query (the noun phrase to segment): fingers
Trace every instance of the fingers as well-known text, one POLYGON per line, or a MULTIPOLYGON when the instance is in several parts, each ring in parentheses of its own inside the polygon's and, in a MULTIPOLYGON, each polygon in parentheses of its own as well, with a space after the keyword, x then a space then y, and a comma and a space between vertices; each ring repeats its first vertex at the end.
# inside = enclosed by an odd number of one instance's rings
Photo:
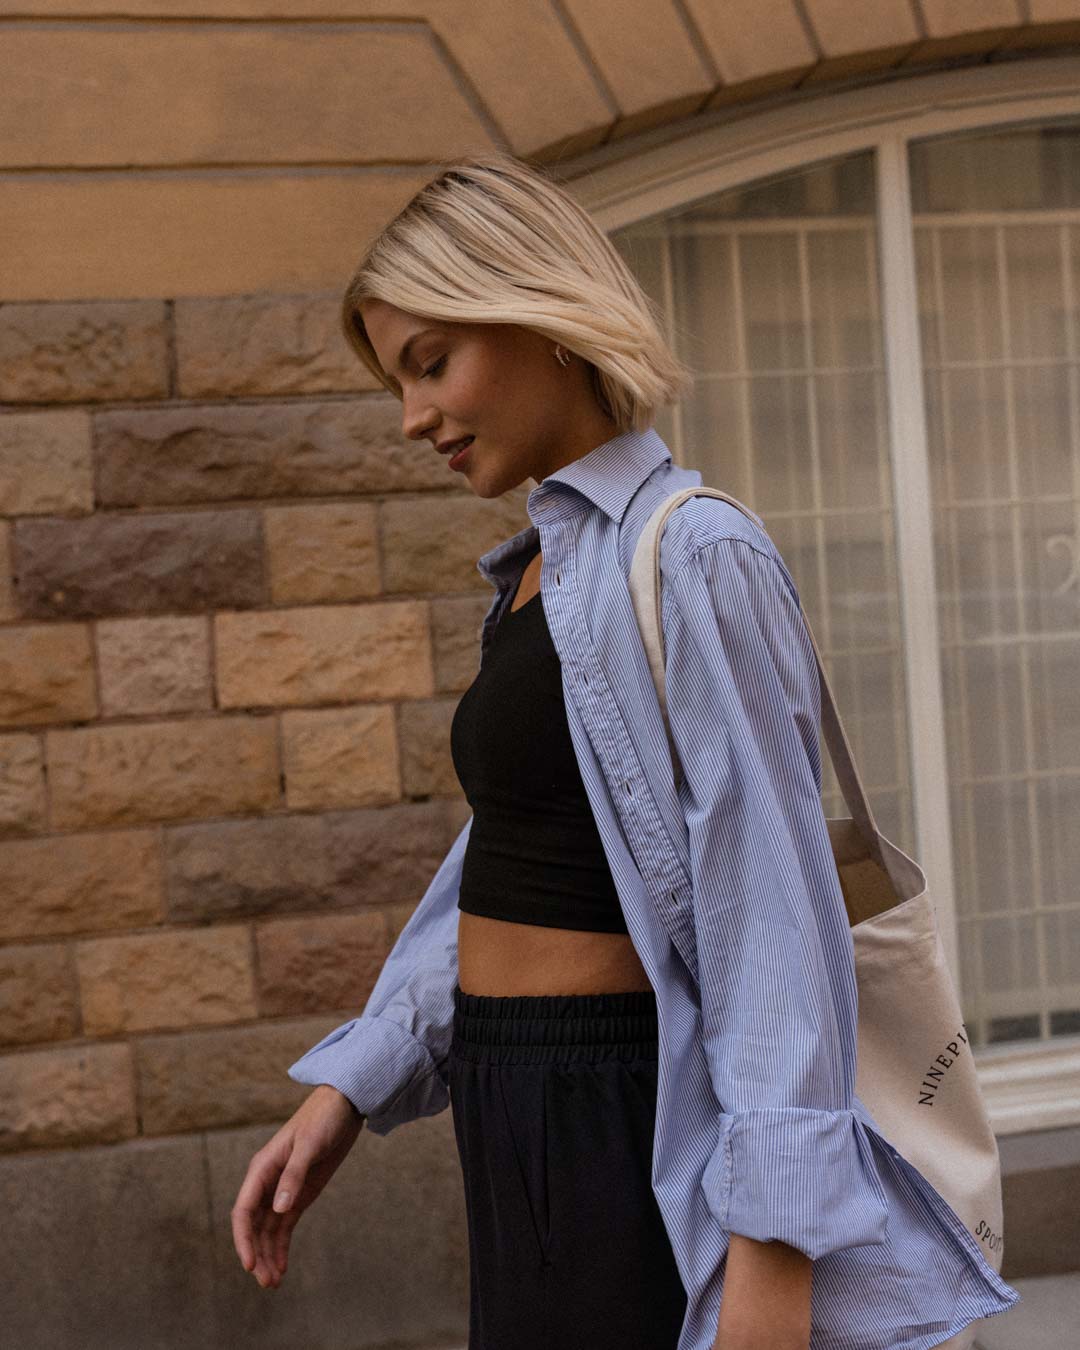
POLYGON ((262 1288, 279 1286, 286 1269, 290 1237, 303 1210, 298 1201, 306 1181, 310 1158, 291 1141, 284 1168, 280 1150, 274 1147, 276 1141, 253 1157, 231 1212, 231 1221, 234 1246, 244 1270, 253 1275, 262 1288))
POLYGON ((260 1151, 252 1159, 231 1212, 231 1222, 234 1246, 244 1270, 253 1275, 263 1288, 279 1283, 273 1247, 269 1240, 280 1221, 280 1216, 273 1213, 270 1204, 280 1170, 280 1164, 272 1155, 260 1151))

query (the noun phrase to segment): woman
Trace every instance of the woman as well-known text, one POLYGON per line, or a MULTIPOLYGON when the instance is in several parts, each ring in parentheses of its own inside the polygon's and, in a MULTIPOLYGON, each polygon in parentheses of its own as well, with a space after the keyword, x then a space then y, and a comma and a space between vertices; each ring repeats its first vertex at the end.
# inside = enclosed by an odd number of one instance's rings
POLYGON ((709 1350, 917 1350, 969 1343, 964 1328, 1017 1302, 943 1198, 883 1139, 854 1091, 856 995, 851 936, 820 804, 818 673, 792 579, 766 531, 722 499, 693 497, 670 515, 660 543, 668 712, 684 779, 676 790, 664 726, 626 584, 636 538, 658 503, 702 477, 675 464, 651 422, 685 388, 688 374, 667 349, 653 308, 607 238, 563 189, 508 155, 459 160, 429 182, 376 240, 345 294, 345 329, 358 355, 403 405, 403 434, 444 454, 476 495, 492 499, 531 479, 528 527, 478 560, 496 593, 482 626, 480 670, 455 711, 450 746, 472 813, 389 955, 363 1014, 330 1033, 288 1070, 314 1092, 251 1162, 232 1213, 236 1252, 263 1288, 281 1283, 292 1230, 366 1125, 380 1134, 451 1105, 464 1180, 470 1244, 470 1350, 709 1350))

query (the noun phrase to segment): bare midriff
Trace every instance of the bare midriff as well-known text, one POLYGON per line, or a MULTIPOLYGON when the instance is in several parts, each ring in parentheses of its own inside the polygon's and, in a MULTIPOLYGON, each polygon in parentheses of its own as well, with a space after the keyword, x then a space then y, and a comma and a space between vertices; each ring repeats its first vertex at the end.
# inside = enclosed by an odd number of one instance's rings
MULTIPOLYGON (((552 995, 649 990, 652 986, 628 934, 574 930, 506 921, 459 911, 458 938, 458 982, 463 992, 484 996, 552 995)), ((542 559, 539 552, 524 571, 511 607, 516 610, 538 593, 542 559)))

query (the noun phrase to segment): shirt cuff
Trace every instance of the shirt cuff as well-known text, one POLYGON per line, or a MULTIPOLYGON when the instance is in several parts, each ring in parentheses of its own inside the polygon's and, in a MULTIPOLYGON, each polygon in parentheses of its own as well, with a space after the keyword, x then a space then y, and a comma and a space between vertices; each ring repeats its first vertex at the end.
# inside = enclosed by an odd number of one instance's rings
POLYGON ((382 1136, 400 1124, 442 1111, 449 1103, 449 1093, 429 1052, 418 1039, 395 1023, 376 1016, 360 1016, 332 1030, 287 1069, 290 1079, 309 1085, 329 1084, 344 1094, 358 1111, 366 1116, 365 1127, 382 1136))
POLYGON ((709 1208, 724 1230, 764 1242, 778 1240, 798 1249, 813 1260, 838 1249, 887 1242, 888 1202, 866 1129, 852 1110, 832 1111, 799 1108, 765 1108, 720 1115, 718 1143, 701 1179, 709 1208))

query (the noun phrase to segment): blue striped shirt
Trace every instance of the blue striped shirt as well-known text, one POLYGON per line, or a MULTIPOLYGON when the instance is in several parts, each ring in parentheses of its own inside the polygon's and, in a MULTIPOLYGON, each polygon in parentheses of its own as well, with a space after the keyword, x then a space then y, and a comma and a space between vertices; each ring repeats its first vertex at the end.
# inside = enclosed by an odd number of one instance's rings
MULTIPOLYGON (((717 1329, 729 1234, 786 1242, 814 1260, 811 1350, 929 1350, 977 1319, 1005 1311, 1021 1297, 985 1260, 974 1237, 929 1182, 884 1139, 855 1091, 857 997, 852 939, 821 804, 819 681, 794 582, 767 532, 721 498, 691 498, 670 514, 660 543, 668 714, 684 777, 676 790, 667 736, 627 586, 634 545, 652 510, 671 492, 703 483, 699 472, 677 466, 658 432, 620 434, 542 480, 527 496, 530 526, 480 557, 478 569, 497 590, 480 631, 481 657, 538 541, 542 550, 541 601, 560 663, 572 742, 634 946, 657 995, 660 1052, 651 1181, 689 1301, 677 1350, 709 1350, 717 1329)), ((287 1070, 295 1081, 338 1087, 378 1134, 445 1108, 457 962, 458 892, 471 815, 392 949, 362 1014, 332 1031, 287 1070)))

